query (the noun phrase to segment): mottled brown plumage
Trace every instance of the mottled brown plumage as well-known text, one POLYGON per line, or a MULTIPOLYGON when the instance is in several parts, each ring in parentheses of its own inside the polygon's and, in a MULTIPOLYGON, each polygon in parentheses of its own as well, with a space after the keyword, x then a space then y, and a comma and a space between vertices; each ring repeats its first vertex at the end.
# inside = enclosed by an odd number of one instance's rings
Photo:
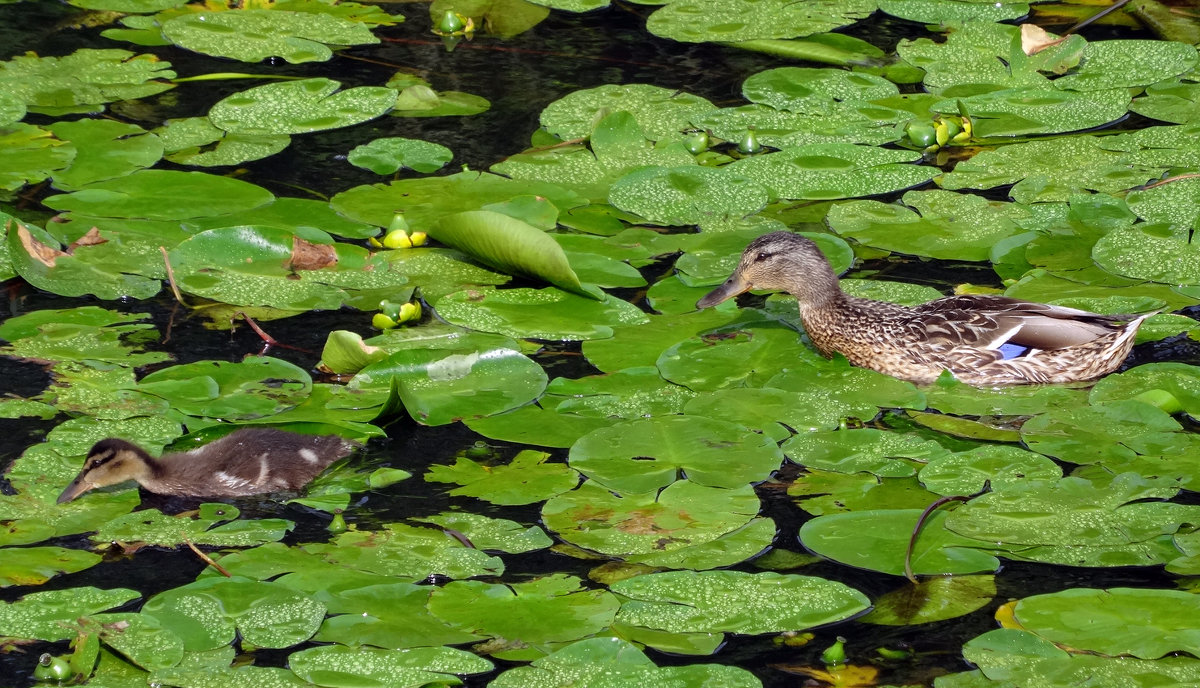
POLYGON ((976 386, 1069 382, 1096 379, 1117 369, 1131 350, 1137 329, 1149 314, 1138 316, 1106 316, 1079 310, 990 295, 947 296, 913 308, 844 294, 826 258, 812 241, 791 232, 776 232, 757 238, 747 246, 735 271, 727 281, 697 302, 697 308, 709 307, 750 289, 785 290, 797 298, 802 322, 814 345, 826 356, 839 352, 855 365, 918 383, 930 383, 948 369, 960 380, 976 386), (1006 344, 1029 348, 1021 356, 1005 359, 999 348, 1006 344))
POLYGON ((321 436, 307 435, 266 428, 244 428, 196 449, 155 459, 140 447, 123 439, 109 438, 96 443, 90 450, 79 475, 66 487, 57 500, 59 504, 71 501, 89 490, 132 480, 151 492, 168 495, 211 497, 222 496, 244 496, 271 492, 300 490, 334 461, 349 454, 360 446, 356 443, 334 435, 321 436))

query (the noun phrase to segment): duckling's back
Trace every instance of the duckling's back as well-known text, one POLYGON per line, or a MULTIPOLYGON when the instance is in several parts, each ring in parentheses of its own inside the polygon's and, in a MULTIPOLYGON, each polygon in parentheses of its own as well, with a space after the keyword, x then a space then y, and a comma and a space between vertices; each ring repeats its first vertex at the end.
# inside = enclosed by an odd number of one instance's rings
POLYGON ((203 496, 240 496, 287 490, 294 491, 301 489, 333 462, 353 452, 360 445, 335 435, 318 436, 301 434, 266 428, 246 428, 191 451, 165 458, 163 462, 175 485, 188 485, 190 493, 197 494, 196 488, 203 484, 203 496))

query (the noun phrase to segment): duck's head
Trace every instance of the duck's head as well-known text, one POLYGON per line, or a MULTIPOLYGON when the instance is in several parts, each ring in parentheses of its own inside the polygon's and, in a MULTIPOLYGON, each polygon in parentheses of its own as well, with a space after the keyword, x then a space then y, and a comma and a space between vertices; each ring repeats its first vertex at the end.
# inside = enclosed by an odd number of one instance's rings
POLYGON ((57 503, 62 504, 73 500, 90 490, 132 480, 140 481, 152 474, 151 458, 138 446, 125 440, 114 438, 109 438, 96 443, 89 452, 80 473, 64 490, 57 499, 57 503))
POLYGON ((787 291, 803 302, 816 302, 838 293, 837 279, 824 255, 813 241, 794 233, 780 230, 754 239, 744 250, 738 266, 726 282, 696 302, 697 308, 707 308, 752 289, 779 291, 787 291))

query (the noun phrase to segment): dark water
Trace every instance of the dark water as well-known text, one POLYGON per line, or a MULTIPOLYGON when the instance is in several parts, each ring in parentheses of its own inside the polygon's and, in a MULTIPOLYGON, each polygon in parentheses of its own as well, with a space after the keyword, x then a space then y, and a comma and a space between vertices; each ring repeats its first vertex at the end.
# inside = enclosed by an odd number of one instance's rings
MULTIPOLYGON (((327 196, 380 178, 346 163, 343 156, 353 146, 378 136, 402 136, 439 142, 455 152, 451 173, 463 165, 480 170, 526 147, 542 107, 570 92, 606 83, 648 83, 702 95, 719 104, 740 101, 740 84, 748 75, 783 63, 773 58, 713 45, 684 45, 649 35, 642 29, 649 6, 620 7, 581 16, 556 13, 532 31, 502 43, 484 37, 449 52, 428 32, 424 6, 405 5, 394 10, 409 17, 403 25, 375 30, 383 44, 349 49, 323 65, 244 65, 159 47, 151 51, 171 61, 181 77, 226 70, 331 77, 349 86, 382 84, 398 69, 425 76, 437 90, 461 90, 488 98, 493 109, 477 117, 413 119, 385 117, 349 130, 299 136, 284 153, 245 166, 244 178, 286 196, 327 196)), ((772 637, 734 637, 712 658, 673 657, 648 650, 657 664, 712 662, 739 665, 757 674, 767 686, 796 686, 801 679, 785 671, 786 665, 820 665, 819 654, 837 635, 846 636, 851 662, 872 662, 875 647, 911 648, 915 659, 881 663, 883 682, 929 684, 935 675, 968 669, 960 654, 963 642, 996 626, 991 613, 1007 599, 1076 586, 1172 586, 1159 570, 1131 569, 1102 570, 1008 563, 997 579, 999 595, 992 605, 966 617, 917 627, 882 627, 851 622, 816 631, 812 644, 798 648, 776 646, 772 637)), ((457 454, 481 444, 507 459, 521 447, 480 437, 461 424, 426 429, 403 417, 387 427, 388 439, 374 442, 359 460, 408 469, 415 477, 368 496, 346 513, 346 520, 366 529, 385 522, 429 515, 456 507, 531 524, 538 521, 538 508, 491 507, 468 499, 446 497, 444 486, 425 483, 421 477, 430 465, 452 463, 457 454)), ((132 312, 147 312, 165 340, 156 345, 182 363, 201 359, 237 360, 259 352, 262 342, 245 326, 231 332, 210 330, 164 296, 152 302, 113 303, 49 296, 16 283, 0 302, 0 319, 39 309, 95 304, 132 312)), ((102 565, 36 587, 0 589, 0 599, 11 600, 33 591, 88 585, 134 587, 148 596, 191 581, 204 565, 192 553, 151 549, 130 556, 110 555, 102 565)), ((101 38, 98 29, 57 29, 74 10, 51 2, 0 5, 0 39, 12 55, 32 49, 43 55, 65 55, 80 47, 137 49, 101 38)), ((271 354, 312 370, 328 331, 345 328, 370 337, 369 318, 360 312, 320 312, 263 325, 278 340, 307 351, 277 348, 271 354)), ((200 114, 222 97, 257 83, 245 80, 184 85, 148 102, 143 111, 121 106, 116 111, 149 128, 168 118, 200 114)), ((943 286, 958 281, 997 284, 988 266, 897 259, 865 267, 896 279, 943 286)), ((326 514, 268 501, 236 500, 246 517, 279 516, 298 523, 286 542, 315 542, 328 538, 326 514)), ((795 534, 805 517, 776 482, 759 486, 767 514, 777 522, 776 547, 801 550, 795 534)), ((585 576, 592 564, 547 551, 505 558, 509 581, 558 571, 585 576)), ((843 581, 874 599, 902 585, 902 579, 820 563, 802 572, 843 581)), ((0 469, 58 422, 0 421, 0 469)), ((48 375, 38 365, 0 359, 3 391, 23 396, 36 394, 48 385, 48 375)), ((921 25, 877 18, 858 26, 852 33, 889 51, 901 37, 925 35, 921 25)), ((0 653, 0 682, 26 686, 33 658, 41 651, 63 652, 66 644, 37 644, 20 653, 0 653)), ((1131 362, 1178 360, 1200 363, 1200 344, 1177 339, 1136 349, 1131 362)), ((556 376, 579 376, 591 371, 570 345, 537 356, 556 376)), ((187 508, 185 501, 145 495, 145 505, 170 510, 187 508)), ((256 664, 282 666, 288 652, 258 652, 256 664)), ((86 547, 85 535, 53 543, 86 547)), ((494 674, 467 679, 467 685, 483 686, 494 674)))

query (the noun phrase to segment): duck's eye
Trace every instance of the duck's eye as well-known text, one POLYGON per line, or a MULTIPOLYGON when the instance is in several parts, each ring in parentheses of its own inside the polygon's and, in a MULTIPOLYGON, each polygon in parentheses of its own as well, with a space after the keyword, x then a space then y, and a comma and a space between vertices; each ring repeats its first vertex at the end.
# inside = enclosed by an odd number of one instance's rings
POLYGON ((755 257, 755 262, 760 262, 764 261, 771 255, 767 252, 763 251, 758 253, 755 257))

